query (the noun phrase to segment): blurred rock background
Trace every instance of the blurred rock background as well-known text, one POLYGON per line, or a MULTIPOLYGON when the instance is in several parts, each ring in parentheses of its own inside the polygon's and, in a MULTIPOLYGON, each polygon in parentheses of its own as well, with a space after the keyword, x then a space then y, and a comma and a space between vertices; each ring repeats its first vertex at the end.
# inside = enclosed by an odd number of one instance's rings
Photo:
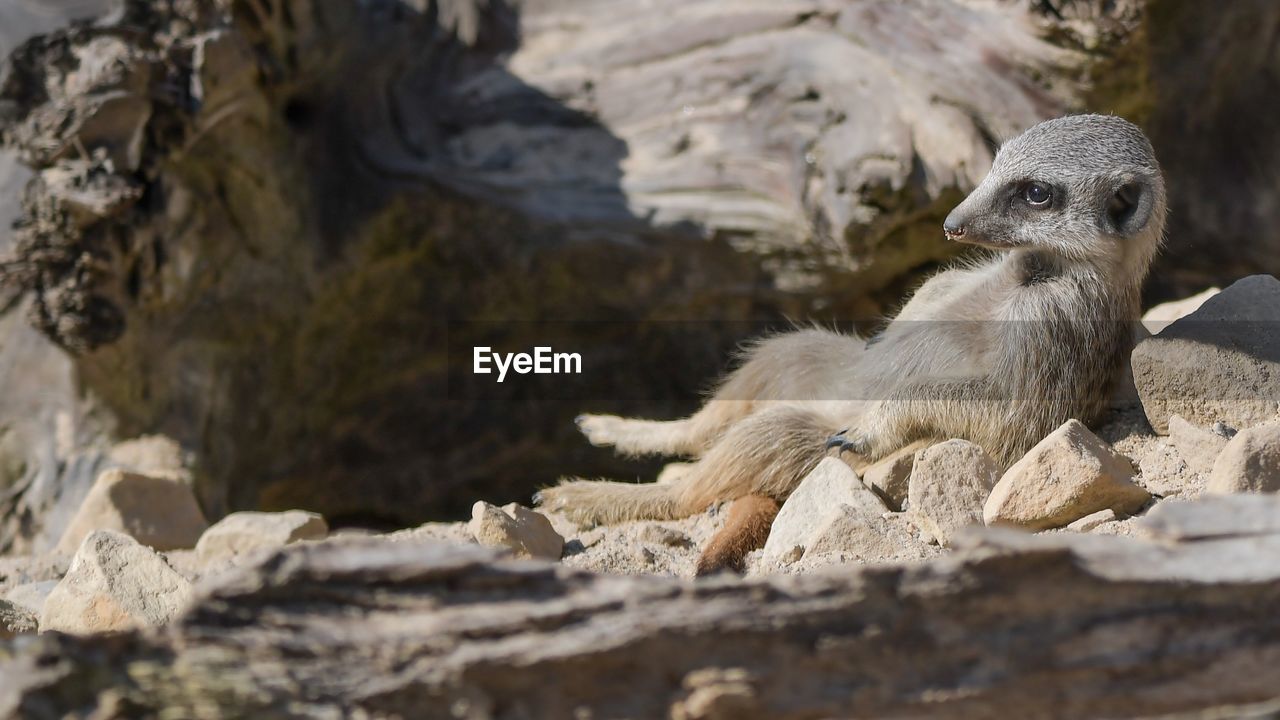
POLYGON ((10 0, 0 4, 1 227, 0 306, 0 550, 43 550, 57 541, 99 469, 123 462, 119 443, 141 435, 166 434, 185 450, 207 516, 248 508, 317 510, 336 525, 394 526, 463 515, 476 499, 521 500, 560 474, 633 476, 657 469, 585 446, 570 420, 584 409, 664 417, 690 412, 743 338, 799 320, 867 327, 896 304, 918 279, 957 253, 937 232, 942 216, 984 175, 998 141, 1045 117, 1083 110, 1120 113, 1146 127, 1166 168, 1174 206, 1168 244, 1148 286, 1150 304, 1256 273, 1280 274, 1277 89, 1280 7, 1264 0, 1209 4, 1162 0, 700 0, 530 0, 519 4, 493 0, 10 0), (468 373, 473 345, 518 352, 543 344, 583 354, 584 374, 497 383, 468 373))

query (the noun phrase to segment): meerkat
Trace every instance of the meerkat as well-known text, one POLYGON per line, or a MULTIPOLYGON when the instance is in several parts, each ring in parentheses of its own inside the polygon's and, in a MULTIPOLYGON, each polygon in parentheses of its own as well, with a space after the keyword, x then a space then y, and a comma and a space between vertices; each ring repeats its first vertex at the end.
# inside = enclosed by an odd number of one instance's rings
POLYGON ((926 280, 881 333, 867 339, 821 329, 804 329, 759 340, 700 410, 688 418, 664 422, 599 415, 579 416, 578 425, 589 441, 627 455, 664 454, 697 458, 674 482, 641 484, 570 479, 540 492, 535 501, 585 523, 611 523, 639 519, 673 519, 699 513, 713 503, 752 495, 771 500, 762 512, 771 513, 832 448, 852 454, 854 466, 866 464, 912 442, 928 438, 971 440, 1006 467, 1068 418, 1092 422, 1105 410, 1132 344, 1131 324, 1140 314, 1140 288, 1163 238, 1167 192, 1149 139, 1136 126, 1115 116, 1078 115, 1041 122, 1000 147, 986 179, 944 219, 944 237, 993 251, 986 259, 961 263, 926 280))

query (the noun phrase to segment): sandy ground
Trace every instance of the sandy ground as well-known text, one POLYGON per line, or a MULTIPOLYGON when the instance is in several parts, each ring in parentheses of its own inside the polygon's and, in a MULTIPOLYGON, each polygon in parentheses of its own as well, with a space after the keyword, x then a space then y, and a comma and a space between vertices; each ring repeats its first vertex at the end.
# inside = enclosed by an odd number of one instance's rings
MULTIPOLYGON (((555 528, 566 540, 562 563, 571 567, 598 572, 632 574, 649 573, 692 578, 699 550, 722 527, 728 504, 712 506, 699 515, 675 521, 646 521, 583 529, 559 514, 548 514, 555 528)), ((1116 411, 1095 431, 1133 461, 1139 471, 1134 480, 1156 496, 1151 505, 1167 497, 1194 498, 1203 491, 1206 478, 1190 469, 1167 438, 1154 435, 1139 406, 1116 411)), ((921 542, 900 549, 891 556, 866 558, 850 553, 805 557, 793 562, 763 562, 760 550, 748 557, 748 574, 792 573, 851 563, 924 560, 947 552, 940 547, 921 542)), ((0 596, 12 586, 59 578, 65 571, 70 558, 51 556, 35 557, 0 557, 0 596)), ((465 523, 431 523, 384 536, 393 541, 426 538, 462 543, 474 542, 465 523)), ((191 551, 165 553, 176 570, 195 581, 229 569, 202 567, 191 551)), ((1135 517, 1101 524, 1090 532, 1109 534, 1132 534, 1135 517)), ((891 518, 909 533, 915 532, 900 513, 891 518)), ((335 534, 354 535, 367 533, 356 530, 342 530, 335 534)))

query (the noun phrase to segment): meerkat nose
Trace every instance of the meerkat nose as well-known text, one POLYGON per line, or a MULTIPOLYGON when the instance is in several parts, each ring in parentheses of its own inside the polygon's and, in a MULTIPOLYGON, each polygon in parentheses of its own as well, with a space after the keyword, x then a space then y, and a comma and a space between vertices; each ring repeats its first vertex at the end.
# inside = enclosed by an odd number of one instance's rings
POLYGON ((958 208, 947 215, 947 219, 942 220, 942 231, 949 239, 954 240, 958 237, 964 237, 964 230, 965 218, 959 213, 957 213, 958 208))

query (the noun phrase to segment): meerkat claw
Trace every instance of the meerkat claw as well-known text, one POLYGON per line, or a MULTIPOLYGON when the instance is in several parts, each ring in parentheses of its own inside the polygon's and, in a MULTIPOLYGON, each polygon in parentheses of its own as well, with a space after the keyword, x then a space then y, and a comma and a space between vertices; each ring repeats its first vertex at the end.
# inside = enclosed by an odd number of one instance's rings
POLYGON ((869 452, 871 443, 869 438, 864 434, 858 434, 852 437, 848 437, 849 428, 829 437, 824 446, 825 451, 836 447, 840 453, 847 452, 864 455, 869 452))
POLYGON ((844 434, 848 432, 848 428, 833 435, 827 439, 824 445, 824 450, 829 450, 833 448, 840 448, 842 452, 848 441, 844 434))

